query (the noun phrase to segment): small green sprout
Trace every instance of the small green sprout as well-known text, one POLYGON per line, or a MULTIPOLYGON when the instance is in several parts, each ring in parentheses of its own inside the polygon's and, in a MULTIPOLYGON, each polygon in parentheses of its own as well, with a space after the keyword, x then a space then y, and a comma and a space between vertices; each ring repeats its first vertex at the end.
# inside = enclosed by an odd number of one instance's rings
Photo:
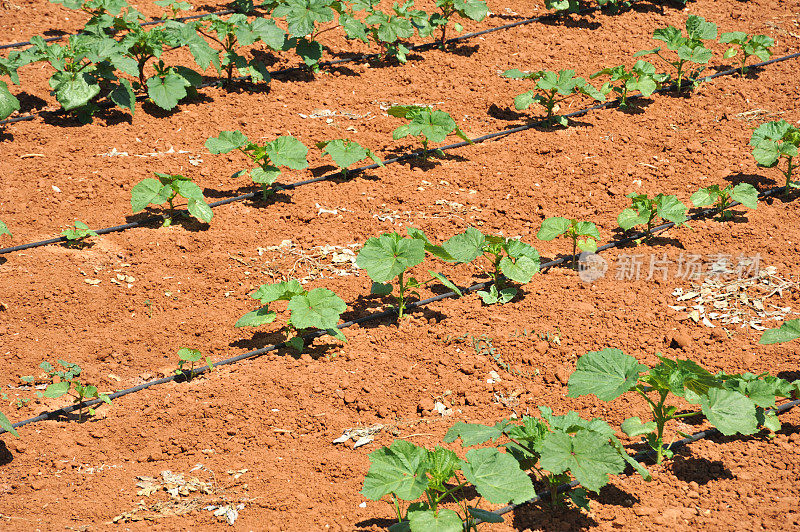
POLYGON ((627 100, 629 91, 639 91, 643 97, 649 97, 662 83, 668 76, 662 73, 656 73, 656 68, 649 62, 639 59, 630 70, 626 70, 624 65, 606 68, 591 75, 590 80, 602 75, 610 76, 610 81, 601 87, 600 92, 606 94, 609 89, 620 95, 619 107, 624 109, 629 105, 627 100))
POLYGON ((78 220, 75 220, 74 226, 62 231, 61 235, 67 239, 71 245, 77 245, 84 244, 83 240, 89 237, 97 236, 97 233, 89 228, 87 224, 78 220))
MULTIPOLYGON (((443 142, 448 135, 453 133, 466 142, 472 143, 468 136, 462 131, 451 116, 444 111, 434 110, 429 107, 411 105, 409 106, 396 106, 389 108, 387 112, 391 116, 408 119, 410 123, 400 126, 393 131, 393 139, 398 140, 410 136, 421 137, 421 142, 426 153, 429 151, 428 142, 443 142)), ((438 155, 443 157, 443 152, 439 150, 433 150, 438 155)))
POLYGON ((713 205, 718 214, 719 221, 726 221, 733 218, 733 213, 728 209, 734 201, 738 202, 750 209, 756 209, 758 200, 758 192, 753 186, 747 183, 741 183, 735 186, 731 185, 721 189, 719 185, 714 185, 698 190, 689 198, 696 207, 701 207, 713 205))
POLYGON ((631 206, 623 210, 617 217, 619 226, 626 231, 638 225, 646 225, 644 241, 649 242, 652 237, 651 233, 656 217, 672 222, 677 226, 685 224, 686 220, 686 206, 674 195, 657 194, 654 198, 650 198, 645 194, 630 193, 627 197, 631 199, 631 206))
POLYGON ((334 162, 342 171, 343 177, 347 177, 348 168, 358 162, 368 158, 383 168, 384 165, 380 158, 370 150, 361 146, 357 142, 346 139, 336 139, 329 141, 320 142, 315 145, 323 151, 323 155, 330 155, 334 162))
POLYGON ((146 178, 133 187, 131 201, 133 213, 141 212, 150 204, 160 205, 168 202, 170 214, 164 216, 163 227, 171 225, 175 209, 174 201, 179 196, 187 199, 187 208, 190 215, 207 224, 213 217, 213 211, 206 202, 201 188, 188 177, 182 175, 154 172, 158 179, 146 178))
POLYGON ((572 241, 573 268, 577 269, 577 249, 588 252, 595 252, 597 249, 597 242, 600 238, 599 232, 596 226, 593 222, 583 221, 579 221, 562 217, 552 217, 544 220, 538 233, 537 238, 544 241, 551 241, 559 237, 563 237, 572 241))
POLYGON ((204 358, 199 350, 187 348, 181 348, 177 353, 179 358, 178 367, 175 371, 175 375, 185 375, 186 371, 183 366, 187 363, 189 363, 190 367, 188 371, 188 375, 187 379, 190 380, 196 376, 194 369, 196 363, 204 359, 207 366, 211 369, 213 368, 213 364, 207 356, 204 358))
MULTIPOLYGON (((746 74, 746 61, 750 56, 754 56, 763 61, 767 61, 772 56, 772 52, 768 49, 775 45, 775 41, 770 37, 763 35, 748 35, 746 32, 736 31, 721 34, 719 42, 723 44, 733 44, 739 47, 742 53, 742 58, 740 64, 740 75, 746 74)), ((739 50, 735 47, 730 47, 723 55, 724 59, 728 59, 736 56, 739 50)))
POLYGON ((6 234, 10 237, 14 237, 4 222, 0 221, 0 235, 6 234))
POLYGON ((786 179, 784 194, 788 194, 791 188, 800 188, 800 183, 791 181, 793 171, 798 167, 798 163, 792 163, 798 155, 800 144, 800 129, 783 120, 765 123, 761 125, 754 131, 749 144, 753 147, 752 154, 759 166, 770 168, 778 165, 779 161, 784 158, 788 161, 786 170, 781 170, 786 179))
MULTIPOLYGON (((96 386, 83 383, 79 378, 82 370, 78 364, 72 363, 59 359, 58 363, 65 369, 58 371, 51 363, 44 361, 38 366, 44 370, 53 382, 42 392, 37 392, 38 397, 57 398, 67 395, 71 396, 75 404, 79 404, 79 422, 84 420, 84 402, 88 399, 99 399, 110 405, 111 401, 110 397, 106 394, 99 392, 96 386)), ((95 416, 95 408, 88 408, 88 415, 95 416)), ((32 380, 30 377, 23 380, 32 380)))

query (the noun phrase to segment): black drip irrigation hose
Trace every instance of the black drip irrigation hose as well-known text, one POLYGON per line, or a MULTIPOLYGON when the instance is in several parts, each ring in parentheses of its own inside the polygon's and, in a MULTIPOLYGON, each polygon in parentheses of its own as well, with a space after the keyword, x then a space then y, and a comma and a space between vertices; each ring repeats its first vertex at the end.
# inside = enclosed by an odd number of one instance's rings
MULTIPOLYGON (((432 149, 408 153, 382 161, 383 166, 428 155, 437 151, 449 150, 483 142, 508 135, 524 131, 547 124, 547 120, 541 120, 477 137, 468 142, 463 141, 432 149)), ((99 229, 94 231, 99 235, 145 226, 163 219, 161 215, 154 215, 135 222, 99 229)), ((330 174, 289 184, 277 184, 270 189, 271 193, 286 190, 292 190, 298 187, 333 179, 341 176, 341 172, 334 172, 330 174)), ((0 255, 52 244, 69 242, 66 237, 57 237, 49 239, 26 244, 0 248, 0 255)), ((616 99, 578 110, 562 116, 568 119, 578 117, 592 111, 612 107, 618 104, 620 100, 616 99)), ((221 200, 208 204, 212 208, 231 203, 254 198, 263 192, 252 192, 245 194, 221 200)), ((748 68, 759 68, 767 65, 800 57, 800 52, 792 54, 752 65, 748 68)), ((740 68, 734 68, 701 78, 695 81, 705 81, 739 72, 740 68)), ((381 165, 375 163, 348 170, 348 174, 352 176, 365 171, 379 168, 381 165)), ((786 187, 779 188, 764 192, 764 196, 770 195, 786 187)), ((672 85, 653 92, 665 92, 676 87, 672 85)), ((662 227, 670 227, 675 224, 671 222, 652 229, 655 231, 662 227)), ((628 96, 628 100, 642 98, 639 94, 628 96)), ((179 210, 177 214, 187 214, 188 210, 179 210)), ((740 205, 737 201, 730 206, 740 205)), ((604 246, 600 249, 609 249, 604 246)))
MULTIPOLYGON (((184 370, 177 374, 144 383, 134 387, 118 391, 108 395, 111 400, 154 386, 174 381, 182 382, 209 371, 214 367, 228 365, 247 359, 257 357, 273 351, 287 347, 286 341, 250 351, 194 370, 184 370)), ((32 423, 59 418, 77 410, 102 404, 101 398, 68 406, 52 411, 45 412, 35 417, 12 424, 16 428, 32 423)), ((366 315, 337 325, 340 330, 362 323, 397 316, 397 308, 387 310, 366 315)), ((438 301, 462 296, 452 290, 423 300, 407 303, 406 309, 416 309, 438 301)), ((598 247, 598 252, 624 245, 634 240, 645 237, 648 233, 640 232, 598 247)), ((555 266, 560 265, 569 260, 573 260, 573 256, 566 256, 541 264, 540 268, 543 272, 555 266)), ((491 280, 475 284, 462 290, 462 294, 470 293, 487 288, 495 282, 491 280)), ((327 334, 326 330, 317 330, 303 336, 304 343, 327 334)), ((695 214, 687 216, 687 219, 697 219, 717 212, 716 209, 705 209, 695 214)), ((674 222, 668 222, 652 229, 650 235, 662 232, 676 225, 674 222)), ((760 194, 759 197, 766 197, 785 190, 787 187, 777 187, 760 194)), ((8 431, 0 428, 0 435, 8 431)), ((737 206, 739 202, 734 202, 729 206, 737 206)), ((517 506, 512 505, 508 511, 517 506)), ((233 198, 224 201, 231 202, 233 198)))
MULTIPOLYGON (((452 44, 490 33, 536 22, 558 18, 569 12, 559 11, 532 18, 447 39, 444 44, 452 44)), ((380 53, 360 55, 336 60, 320 62, 319 66, 323 68, 351 62, 366 61, 380 57, 380 53)), ((54 111, 41 111, 22 116, 0 120, 0 126, 25 121, 30 121, 45 113, 62 114, 64 110, 54 111)), ((271 78, 303 71, 303 67, 289 67, 268 73, 271 78)), ((440 43, 434 42, 410 46, 410 51, 423 51, 438 47, 440 43)), ((218 85, 223 81, 216 81, 203 83, 196 88, 205 88, 218 85)), ((597 10, 600 6, 595 6, 582 9, 576 14, 584 14, 597 10)), ((232 78, 236 81, 245 81, 251 79, 251 76, 241 76, 232 78)), ((188 18, 199 18, 219 13, 210 13, 205 15, 196 15, 188 18)), ((142 101, 146 99, 147 95, 138 95, 135 100, 142 101)), ((108 102, 101 102, 100 107, 114 107, 108 102)), ((59 39, 62 37, 56 37, 45 40, 50 41, 59 39)), ((635 0, 630 3, 635 3, 643 0, 635 0)))
MULTIPOLYGON (((207 13, 203 14, 191 15, 180 17, 173 19, 160 19, 143 22, 139 26, 147 26, 161 24, 170 20, 182 22, 189 20, 199 19, 213 15, 221 15, 232 14, 238 12, 234 9, 228 9, 220 11, 207 13)), ((20 42, 0 45, 0 50, 12 48, 18 48, 23 46, 27 46, 33 44, 29 41, 20 42)), ((79 33, 67 34, 53 37, 45 38, 43 42, 52 42, 61 40, 70 37, 80 35, 80 31, 79 33)))
MULTIPOLYGON (((540 502, 552 496, 551 490, 545 490, 538 493, 531 499, 522 503, 508 505, 504 507, 489 513, 499 516, 506 514, 522 506, 540 502)), ((680 440, 673 442, 669 447, 669 449, 679 448, 695 442, 721 433, 715 428, 711 428, 694 434, 680 440)), ((800 398, 780 405, 768 410, 774 411, 776 415, 784 413, 793 408, 800 405, 800 398)), ((577 481, 562 484, 556 487, 556 494, 566 493, 581 484, 577 481)), ((636 454, 632 458, 638 462, 642 462, 653 457, 655 451, 651 449, 636 454)), ((479 524, 485 521, 477 518, 474 523, 479 524)))

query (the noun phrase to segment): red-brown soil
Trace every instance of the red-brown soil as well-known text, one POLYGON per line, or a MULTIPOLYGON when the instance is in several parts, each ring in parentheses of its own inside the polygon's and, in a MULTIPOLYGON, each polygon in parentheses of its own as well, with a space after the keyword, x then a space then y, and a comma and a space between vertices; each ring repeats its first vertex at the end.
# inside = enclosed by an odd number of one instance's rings
MULTIPOLYGON (((475 295, 430 304, 399 323, 389 320, 349 328, 345 345, 324 337, 299 359, 286 350, 225 367, 187 383, 162 385, 118 399, 88 422, 48 421, 20 428, 21 440, 4 434, 0 470, 0 515, 3 530, 211 530, 227 526, 203 506, 241 505, 235 530, 377 530, 390 524, 391 509, 359 495, 370 452, 398 437, 433 448, 456 420, 493 423, 513 413, 535 412, 539 404, 605 418, 612 426, 645 411, 645 403, 624 397, 608 404, 589 398, 567 399, 565 382, 580 355, 605 347, 617 347, 649 364, 658 353, 695 360, 712 371, 795 372, 798 366, 798 344, 759 346, 759 331, 734 325, 708 328, 673 310, 675 289, 691 287, 684 278, 616 280, 613 268, 604 279, 586 285, 573 271, 555 267, 523 287, 522 296, 503 306, 484 306, 475 295), (137 486, 137 477, 161 478, 164 471, 200 479, 206 488, 174 497, 137 486), (373 443, 358 448, 330 443, 348 428, 384 425, 373 443), (502 365, 472 343, 488 337, 502 365), (430 410, 436 399, 453 408, 448 418, 430 410), (487 385, 491 370, 502 380, 487 385)), ((605 242, 616 238, 616 218, 631 191, 677 194, 684 201, 701 186, 747 181, 763 190, 782 183, 779 170, 757 168, 747 144, 754 126, 771 119, 800 120, 800 72, 796 60, 773 64, 745 78, 730 76, 710 81, 686 96, 655 95, 627 113, 612 108, 588 113, 566 129, 539 128, 449 152, 445 158, 391 165, 347 180, 336 179, 284 192, 271 201, 244 201, 217 208, 211 224, 177 223, 168 228, 147 227, 97 237, 83 250, 51 245, 0 257, 0 353, 5 364, 2 411, 15 422, 67 404, 14 388, 44 360, 75 361, 104 392, 125 388, 174 371, 180 347, 195 347, 216 361, 281 340, 278 322, 258 329, 233 329, 233 322, 257 305, 248 295, 259 285, 294 276, 336 291, 348 304, 347 319, 378 309, 387 301, 368 297, 370 281, 364 272, 333 263, 321 246, 357 246, 373 235, 414 225, 439 242, 471 225, 488 232, 521 237, 550 259, 568 251, 566 241, 540 242, 534 237, 544 217, 559 215, 596 221, 605 242)), ((682 27, 688 13, 702 15, 725 31, 740 30, 774 37, 776 57, 798 50, 800 10, 796 2, 701 0, 683 10, 644 2, 619 15, 570 16, 557 23, 536 23, 479 37, 446 52, 435 50, 414 54, 406 66, 352 62, 314 76, 278 77, 267 88, 203 89, 201 99, 181 104, 170 114, 139 105, 132 120, 115 112, 86 125, 52 116, 6 126, 0 144, 0 218, 15 235, 0 237, 3 246, 53 237, 78 219, 97 229, 131 220, 130 189, 155 171, 191 175, 211 201, 250 190, 248 180, 228 177, 246 163, 238 154, 211 156, 203 142, 223 130, 240 129, 253 140, 291 133, 306 144, 348 136, 385 158, 417 146, 411 141, 391 141, 391 131, 402 122, 385 114, 381 103, 437 103, 472 137, 523 123, 536 112, 516 113, 511 99, 529 86, 497 76, 499 71, 573 68, 584 77, 606 66, 630 62, 632 52, 653 47, 652 30, 669 24, 682 27), (313 118, 318 108, 337 112, 334 116, 313 118)), ((799 413, 790 410, 777 437, 712 438, 689 445, 663 466, 651 466, 653 482, 621 475, 593 499, 590 514, 539 507, 520 509, 492 530, 571 530, 583 528, 638 530, 747 530, 800 528, 799 413)), ((662 234, 652 246, 628 247, 603 254, 612 264, 633 253, 679 260, 681 254, 754 256, 793 284, 800 280, 800 212, 795 201, 773 199, 724 223, 708 219, 662 234)), ((50 30, 76 31, 83 22, 65 8, 40 1, 10 0, 2 4, 3 43, 50 30)), ((57 107, 45 87, 50 68, 37 64, 21 70, 24 110, 57 107)), ((494 15, 466 30, 490 27, 545 12, 544 7, 493 0, 494 15)), ((477 266, 443 267, 427 262, 463 287, 486 278, 477 266)), ((320 175, 334 168, 313 149, 310 170, 286 172, 286 183, 320 175)), ((766 302, 800 312, 800 292, 790 286, 766 302)), ((328 33, 332 53, 372 51, 328 33)), ((723 45, 716 45, 712 67, 722 66, 723 45)), ((298 64, 290 53, 271 68, 298 64)), ((570 111, 590 104, 577 98, 570 111)), ((151 16, 160 10, 137 4, 151 16)))

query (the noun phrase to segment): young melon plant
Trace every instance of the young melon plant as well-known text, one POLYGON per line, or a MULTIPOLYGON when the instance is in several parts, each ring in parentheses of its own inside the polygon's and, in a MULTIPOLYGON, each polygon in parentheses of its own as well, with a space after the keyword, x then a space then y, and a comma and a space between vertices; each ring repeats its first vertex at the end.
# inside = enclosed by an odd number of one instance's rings
POLYGON ((788 342, 800 338, 800 319, 796 319, 792 320, 788 320, 782 324, 779 328, 771 329, 764 331, 759 341, 759 343, 764 345, 788 342))
MULTIPOLYGON (((50 362, 44 361, 38 366, 46 372, 52 383, 42 392, 37 392, 39 397, 52 398, 57 398, 67 395, 73 398, 74 403, 79 405, 79 422, 84 420, 84 402, 88 399, 99 399, 106 403, 111 405, 111 400, 107 394, 100 393, 96 386, 82 383, 80 377, 82 370, 78 364, 72 363, 59 359, 57 362, 65 369, 57 370, 50 362)), ((95 416, 95 408, 88 408, 88 415, 95 416)), ((24 382, 33 382, 33 377, 23 377, 24 382)))
MULTIPOLYGON (((471 143, 470 139, 459 127, 451 116, 444 111, 434 110, 429 107, 411 105, 409 106, 395 106, 388 109, 388 114, 392 116, 406 119, 410 122, 397 128, 393 131, 393 139, 398 140, 410 136, 421 137, 424 153, 429 153, 428 142, 442 143, 448 135, 453 133, 466 142, 471 143)), ((439 150, 432 150, 438 155, 443 156, 443 152, 439 150)))
POLYGON ((746 32, 736 31, 721 34, 719 42, 725 44, 734 44, 723 55, 724 58, 728 59, 736 56, 740 50, 743 55, 740 64, 740 75, 746 74, 746 63, 749 57, 754 56, 763 61, 767 61, 772 55, 770 48, 775 45, 775 41, 770 37, 763 35, 748 35, 746 32))
POLYGON ((696 207, 701 207, 713 205, 719 216, 718 217, 720 221, 726 221, 733 218, 733 212, 728 209, 733 202, 738 202, 748 208, 753 209, 757 209, 758 195, 758 191, 751 185, 747 183, 741 183, 734 186, 732 185, 722 188, 718 185, 713 185, 700 189, 689 198, 696 207))
POLYGON ((173 19, 177 18, 178 13, 182 11, 187 11, 193 9, 193 6, 184 0, 156 0, 153 4, 170 10, 161 18, 168 19, 173 19))
POLYGON ((277 19, 285 18, 289 34, 293 38, 292 43, 306 66, 314 72, 319 71, 319 63, 322 57, 323 47, 317 40, 319 34, 327 30, 319 28, 318 24, 333 21, 336 11, 340 11, 344 8, 340 3, 329 0, 283 0, 279 1, 266 2, 272 9, 271 16, 277 19))
POLYGON ((196 376, 195 371, 195 364, 204 359, 207 366, 211 369, 213 368, 213 364, 207 356, 203 357, 200 350, 188 348, 181 348, 177 354, 179 359, 178 368, 174 371, 175 375, 182 375, 186 376, 187 380, 191 380, 196 376), (190 367, 188 371, 184 369, 184 365, 188 363, 190 367))
POLYGON ((602 75, 610 75, 610 81, 603 85, 599 92, 606 94, 610 89, 620 95, 619 107, 624 109, 629 105, 627 99, 630 91, 639 91, 643 97, 649 97, 661 84, 667 78, 666 74, 656 72, 655 66, 645 60, 638 60, 630 70, 626 70, 624 65, 606 68, 591 75, 590 80, 602 75))
POLYGON ((704 41, 717 39, 717 25, 707 21, 702 17, 695 15, 690 15, 685 23, 686 35, 684 36, 680 29, 671 26, 654 30, 653 39, 665 42, 669 50, 675 52, 677 58, 669 59, 661 54, 662 47, 636 52, 633 57, 637 57, 654 54, 660 59, 674 68, 676 72, 675 79, 678 92, 682 90, 683 80, 687 75, 696 85, 696 80, 705 67, 687 72, 687 64, 703 65, 707 64, 714 53, 704 45, 704 41))
POLYGON ((512 69, 504 72, 502 76, 511 79, 519 79, 532 80, 536 82, 535 88, 519 95, 514 98, 514 105, 517 110, 526 110, 533 104, 540 104, 546 109, 545 123, 568 126, 568 121, 565 117, 553 114, 559 111, 561 102, 576 95, 581 94, 589 96, 598 101, 605 101, 605 94, 591 85, 583 77, 575 77, 575 70, 562 70, 557 74, 552 71, 546 71, 524 72, 518 69, 512 69))
POLYGON ((87 224, 78 220, 76 220, 73 227, 63 230, 61 236, 65 237, 70 244, 75 245, 79 245, 84 243, 83 241, 87 238, 97 236, 97 233, 89 228, 87 224))
POLYGON ((675 195, 665 195, 660 193, 651 199, 645 194, 630 193, 627 197, 631 199, 631 206, 623 210, 617 217, 619 226, 626 231, 638 225, 646 225, 644 241, 649 242, 652 237, 651 232, 657 217, 672 222, 678 226, 686 223, 686 207, 675 195))
POLYGON ((433 253, 450 262, 468 263, 482 256, 489 260, 492 267, 487 273, 493 282, 488 291, 477 291, 484 304, 505 303, 511 300, 518 292, 517 288, 509 285, 508 281, 523 284, 528 283, 539 270, 540 260, 539 254, 535 248, 519 240, 496 235, 485 235, 473 227, 468 227, 464 233, 455 235, 441 245, 444 254, 433 253))
POLYGON ((323 155, 330 155, 334 162, 341 170, 343 177, 347 178, 347 172, 349 167, 363 160, 368 158, 380 166, 384 166, 383 162, 370 150, 361 146, 357 142, 346 139, 335 139, 335 140, 319 142, 315 145, 323 151, 323 155))
POLYGON ((206 202, 201 188, 189 178, 181 175, 154 172, 158 179, 146 178, 133 187, 131 201, 133 213, 139 212, 145 209, 148 205, 153 204, 160 205, 168 202, 170 213, 164 216, 163 227, 171 225, 173 216, 175 212, 175 199, 179 196, 187 199, 187 207, 189 214, 201 221, 208 223, 213 217, 213 212, 206 202))
MULTIPOLYGON (((436 0, 436 6, 440 12, 431 15, 429 21, 431 26, 440 29, 441 33, 438 41, 440 46, 444 46, 446 41, 446 34, 447 26, 454 15, 458 15, 463 18, 472 20, 478 22, 482 21, 488 14, 488 7, 486 2, 482 0, 436 0)), ((455 29, 460 32, 463 28, 459 23, 455 23, 455 29)))
POLYGON ((398 293, 394 297, 396 301, 398 318, 402 319, 405 313, 408 297, 412 295, 418 297, 417 289, 435 280, 441 282, 460 296, 462 292, 441 274, 428 270, 432 278, 421 281, 409 275, 409 269, 423 262, 426 250, 432 251, 437 248, 431 245, 424 233, 418 229, 408 228, 409 237, 404 237, 395 232, 369 238, 357 256, 355 265, 366 270, 372 282, 371 293, 375 295, 389 295, 393 293, 392 281, 397 277, 398 293))
POLYGON ((652 414, 652 420, 643 422, 638 416, 626 419, 621 426, 622 431, 632 437, 642 436, 655 453, 657 463, 672 456, 671 443, 665 445, 664 430, 667 423, 674 420, 698 415, 698 412, 679 413, 677 406, 668 403, 672 396, 679 397, 691 404, 699 405, 703 415, 724 435, 754 434, 761 425, 773 431, 779 430, 780 423, 774 411, 764 410, 775 406, 775 397, 788 397, 797 393, 799 381, 793 383, 767 375, 755 375, 747 373, 743 375, 712 374, 691 360, 674 360, 658 355, 661 363, 651 368, 640 363, 633 357, 625 354, 619 349, 607 348, 600 351, 590 352, 578 359, 576 370, 568 380, 568 397, 579 397, 583 395, 594 395, 604 401, 612 401, 626 392, 633 391, 645 400, 652 414))
POLYGON ((800 146, 800 129, 783 120, 764 123, 754 131, 749 144, 753 147, 752 154, 759 166, 768 168, 777 166, 780 161, 785 158, 787 162, 786 170, 781 170, 786 179, 784 194, 788 194, 791 188, 800 188, 800 183, 791 180, 793 171, 798 167, 798 163, 793 162, 798 155, 798 150, 800 146))
POLYGON ((597 249, 597 242, 600 238, 599 232, 594 222, 582 221, 560 217, 552 217, 544 220, 537 235, 537 238, 544 241, 551 241, 559 237, 567 238, 572 241, 572 245, 573 267, 577 269, 577 249, 588 252, 595 252, 597 249))
POLYGON ((264 198, 267 198, 270 192, 269 186, 273 184, 281 174, 280 166, 296 170, 301 170, 307 168, 309 164, 307 158, 308 149, 298 140, 292 136, 280 136, 274 140, 260 145, 252 142, 242 133, 238 131, 222 131, 218 137, 211 137, 206 141, 205 146, 211 153, 216 154, 228 153, 237 150, 247 156, 257 167, 252 169, 241 170, 233 174, 233 178, 249 173, 253 182, 261 186, 264 198))
POLYGON ((244 315, 235 323, 235 327, 254 327, 274 322, 278 314, 268 306, 277 301, 287 301, 290 317, 284 329, 287 337, 285 343, 299 352, 303 351, 305 347, 303 336, 310 329, 320 329, 339 340, 346 341, 344 334, 337 326, 341 314, 346 310, 347 306, 343 300, 333 292, 325 288, 316 288, 309 291, 305 290, 297 279, 261 286, 250 295, 261 302, 263 306, 244 315))

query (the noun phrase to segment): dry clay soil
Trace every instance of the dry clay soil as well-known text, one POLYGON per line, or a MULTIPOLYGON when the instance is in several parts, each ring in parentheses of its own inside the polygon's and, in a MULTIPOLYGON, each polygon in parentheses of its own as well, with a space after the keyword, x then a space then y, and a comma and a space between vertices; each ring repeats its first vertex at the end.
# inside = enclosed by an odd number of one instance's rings
MULTIPOLYGON (((0 456, 0 517, 3 530, 208 530, 228 527, 209 507, 237 507, 236 530, 379 530, 391 524, 391 508, 359 495, 371 452, 398 437, 433 448, 455 421, 493 423, 514 414, 538 415, 538 405, 604 418, 614 427, 631 415, 646 415, 645 402, 625 396, 611 403, 566 397, 566 382, 579 355, 615 346, 646 364, 657 363, 656 353, 694 360, 712 371, 769 373, 797 378, 798 343, 762 347, 757 329, 711 320, 712 328, 676 309, 675 289, 690 290, 692 282, 677 275, 675 264, 688 255, 759 256, 785 289, 760 295, 767 310, 790 307, 789 319, 800 310, 800 212, 796 196, 761 202, 755 211, 738 207, 733 221, 700 220, 662 234, 649 246, 628 246, 603 253, 611 266, 605 278, 586 284, 570 269, 554 268, 535 276, 508 305, 484 306, 475 294, 429 304, 400 322, 385 319, 346 329, 347 344, 324 336, 299 358, 287 349, 224 367, 185 383, 167 383, 116 400, 88 421, 54 420, 23 426, 20 440, 4 433, 0 456), (353 428, 372 428, 375 442, 356 448, 331 441, 353 428), (645 260, 641 278, 617 279, 618 266, 637 253, 645 260), (646 275, 650 255, 674 261, 667 277, 646 275)), ((470 226, 531 242, 547 260, 568 253, 566 241, 540 242, 534 238, 544 217, 559 215, 596 221, 604 242, 618 237, 616 218, 631 192, 675 194, 684 201, 701 186, 747 182, 762 190, 782 184, 779 170, 757 168, 747 144, 754 126, 771 119, 800 120, 800 69, 795 59, 740 76, 719 77, 684 95, 656 94, 627 112, 609 108, 590 112, 561 129, 541 127, 448 152, 445 157, 394 164, 344 179, 331 179, 275 195, 217 207, 210 225, 180 220, 167 229, 154 225, 92 238, 87 247, 44 246, 0 257, 0 327, 4 413, 15 422, 68 404, 67 400, 39 400, 18 378, 39 373, 39 362, 63 359, 80 364, 85 379, 110 392, 173 373, 180 347, 192 347, 216 361, 278 342, 285 309, 274 324, 256 329, 234 329, 233 322, 258 304, 248 296, 259 285, 293 277, 332 289, 347 302, 346 320, 380 309, 390 302, 368 295, 371 281, 346 258, 370 237, 414 225, 438 243, 470 226)), ((239 154, 211 155, 203 146, 222 130, 241 130, 253 140, 291 134, 306 144, 348 136, 385 158, 417 148, 412 140, 392 141, 391 131, 403 122, 384 113, 388 104, 437 104, 472 137, 527 123, 540 111, 515 112, 512 99, 530 85, 497 76, 506 69, 572 69, 584 77, 606 66, 632 63, 633 52, 654 47, 653 30, 670 24, 682 28, 688 14, 702 15, 723 30, 772 35, 775 57, 795 52, 800 44, 800 5, 795 1, 700 0, 683 9, 646 1, 615 16, 598 13, 524 25, 468 40, 448 50, 413 53, 407 65, 358 61, 310 75, 278 76, 266 87, 208 88, 168 113, 140 103, 133 118, 121 112, 102 113, 88 126, 53 113, 4 127, 0 141, 0 217, 14 233, 2 246, 49 239, 78 219, 97 229, 134 219, 129 203, 132 186, 157 171, 190 175, 212 201, 252 190, 247 178, 230 178, 246 161, 239 154)), ((520 508, 491 530, 573 530, 796 529, 800 527, 800 414, 792 410, 777 436, 715 437, 687 446, 661 466, 649 465, 654 481, 621 474, 591 500, 591 512, 534 506, 520 508)), ((4 43, 53 30, 75 31, 87 18, 42 0, 6 0, 0 8, 4 43)), ((37 64, 21 69, 23 112, 58 108, 46 88, 49 66, 37 64)), ((492 0, 488 19, 464 25, 469 32, 545 13, 542 4, 492 0)), ((487 279, 479 265, 443 266, 431 260, 414 269, 418 276, 436 268, 462 287, 487 279)), ((286 171, 284 183, 330 174, 335 168, 313 148, 308 171, 286 171)), ((375 50, 340 39, 335 31, 321 35, 329 58, 375 50)), ((709 73, 724 67, 723 45, 715 44, 709 73)), ((298 64, 292 54, 273 58, 272 70, 298 64)), ((579 98, 562 104, 562 113, 591 104, 579 98)), ((687 433, 704 428, 701 423, 670 427, 687 433)), ((161 10, 140 2, 136 7, 153 17, 161 10)))

